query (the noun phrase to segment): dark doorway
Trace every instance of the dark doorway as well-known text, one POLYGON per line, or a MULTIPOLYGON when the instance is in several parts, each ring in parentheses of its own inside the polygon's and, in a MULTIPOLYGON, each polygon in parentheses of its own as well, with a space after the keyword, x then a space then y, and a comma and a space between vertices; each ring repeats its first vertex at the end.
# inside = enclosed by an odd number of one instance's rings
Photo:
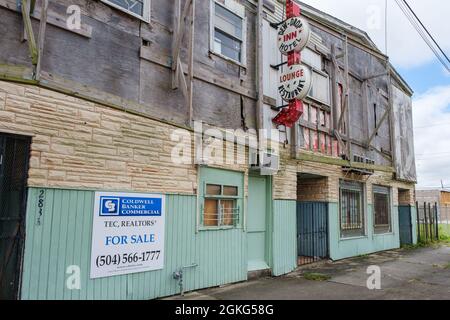
POLYGON ((0 299, 17 299, 19 295, 19 288, 21 269, 23 246, 25 234, 24 225, 26 205, 26 185, 28 174, 28 165, 29 161, 31 138, 4 134, 0 134, 0 299))

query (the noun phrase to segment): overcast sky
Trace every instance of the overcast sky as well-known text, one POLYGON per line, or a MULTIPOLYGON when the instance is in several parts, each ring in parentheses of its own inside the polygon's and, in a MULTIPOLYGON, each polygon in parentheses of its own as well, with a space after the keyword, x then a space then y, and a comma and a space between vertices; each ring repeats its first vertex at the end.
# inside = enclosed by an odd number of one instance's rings
MULTIPOLYGON (((440 187, 442 179, 445 186, 450 188, 450 75, 437 61, 431 50, 427 46, 398 7, 394 0, 388 0, 388 40, 387 51, 395 67, 411 86, 415 92, 413 99, 416 156, 418 175, 418 188, 430 187, 435 188, 440 187)), ((385 0, 303 0, 308 4, 339 18, 344 21, 366 31, 382 51, 386 51, 385 40, 385 0)), ((410 5, 444 50, 450 56, 450 1, 436 0, 407 0, 410 5)))

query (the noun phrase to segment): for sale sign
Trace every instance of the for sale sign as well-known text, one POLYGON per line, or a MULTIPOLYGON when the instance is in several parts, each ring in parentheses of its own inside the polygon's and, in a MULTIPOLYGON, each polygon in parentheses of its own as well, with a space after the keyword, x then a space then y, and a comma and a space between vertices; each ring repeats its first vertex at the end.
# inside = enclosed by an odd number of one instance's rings
POLYGON ((129 193, 96 192, 95 196, 92 238, 91 267, 90 278, 98 278, 140 272, 162 269, 164 260, 165 201, 164 195, 129 193))

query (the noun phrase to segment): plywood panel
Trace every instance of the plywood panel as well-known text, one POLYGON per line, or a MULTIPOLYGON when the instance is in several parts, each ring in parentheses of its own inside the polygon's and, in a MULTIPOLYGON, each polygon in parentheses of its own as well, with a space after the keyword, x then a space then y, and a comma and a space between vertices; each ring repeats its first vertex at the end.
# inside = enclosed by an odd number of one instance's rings
POLYGON ((394 86, 392 87, 393 93, 394 123, 395 145, 395 166, 398 178, 401 179, 413 182, 417 180, 414 150, 414 138, 412 114, 412 103, 411 98, 398 88, 394 86))

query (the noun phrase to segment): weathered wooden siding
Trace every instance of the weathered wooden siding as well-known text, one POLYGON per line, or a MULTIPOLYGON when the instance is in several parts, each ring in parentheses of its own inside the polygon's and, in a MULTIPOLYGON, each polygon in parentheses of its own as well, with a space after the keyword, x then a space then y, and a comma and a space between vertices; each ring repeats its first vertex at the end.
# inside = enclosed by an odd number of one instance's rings
MULTIPOLYGON (((151 0, 151 23, 144 22, 98 1, 77 0, 73 1, 58 0, 50 2, 50 15, 64 18, 66 6, 73 4, 79 5, 82 13, 82 24, 92 29, 91 35, 87 36, 49 24, 46 36, 42 79, 74 91, 105 99, 154 117, 183 124, 188 121, 188 111, 180 90, 173 90, 171 84, 171 55, 173 36, 173 2, 162 0, 151 0)), ((247 22, 246 65, 242 66, 219 57, 210 51, 210 9, 209 0, 197 0, 195 28, 194 81, 193 113, 194 119, 225 128, 254 128, 256 124, 256 32, 255 1, 236 0, 244 5, 247 22)), ((375 117, 379 121, 388 107, 387 96, 390 90, 387 75, 364 81, 364 78, 383 73, 387 63, 354 45, 355 39, 374 52, 378 52, 363 33, 329 16, 330 29, 316 20, 312 29, 315 34, 310 46, 313 50, 316 46, 329 51, 334 44, 339 50, 343 48, 341 34, 331 29, 347 28, 351 30, 353 42, 348 46, 351 85, 350 96, 351 138, 353 142, 353 153, 373 159, 378 165, 392 166, 392 147, 399 149, 394 151, 405 153, 407 143, 393 146, 392 130, 389 117, 371 143, 379 152, 367 148, 366 141, 376 127, 375 117)), ((16 0, 0 0, 0 29, 5 36, 0 39, 0 64, 15 64, 30 67, 27 44, 20 41, 22 30, 21 16, 16 10, 16 0)), ((271 120, 275 114, 269 107, 282 103, 274 101, 273 90, 267 82, 267 75, 275 73, 268 65, 278 63, 280 57, 273 45, 264 44, 265 94, 273 99, 264 106, 264 123, 267 128, 272 128, 271 120)), ((282 19, 283 6, 276 2, 271 4, 266 2, 266 20, 273 22, 282 19)), ((331 75, 331 62, 325 53, 323 71, 331 75)), ((182 62, 187 62, 187 41, 185 36, 181 52, 182 62)), ((311 151, 322 153, 329 143, 321 141, 319 147, 311 151)), ((290 140, 290 129, 282 135, 282 139, 290 140)), ((37 29, 38 21, 33 18, 33 25, 37 29)), ((271 38, 265 32, 266 42, 271 38)), ((40 0, 35 8, 39 12, 40 0)))
MULTIPOLYGON (((75 91, 85 91, 94 96, 99 96, 103 92, 114 96, 117 101, 126 105, 128 101, 143 104, 142 112, 162 119, 184 124, 187 120, 187 108, 180 90, 172 90, 171 54, 173 37, 173 2, 162 0, 151 0, 151 20, 150 24, 135 18, 100 2, 83 0, 70 1, 61 0, 49 2, 49 12, 51 16, 67 17, 66 10, 69 5, 80 5, 83 24, 92 28, 91 38, 85 37, 66 29, 48 24, 42 66, 42 79, 51 81, 75 91)), ((255 127, 255 61, 256 57, 255 42, 255 7, 246 1, 240 1, 246 5, 247 28, 246 65, 242 66, 216 56, 210 52, 209 0, 197 0, 195 30, 195 43, 194 118, 215 125, 227 128, 241 128, 244 121, 248 127, 255 127), (241 104, 241 95, 245 98, 241 104)), ((31 66, 28 54, 28 44, 20 41, 23 29, 21 15, 16 11, 16 2, 12 0, 1 0, 0 4, 8 5, 10 10, 0 6, 0 31, 7 36, 1 38, 0 64, 13 64, 31 66)), ((181 54, 182 60, 186 62, 187 32, 185 32, 181 54)), ((38 29, 39 21, 33 19, 34 29, 38 29)), ((36 7, 37 12, 41 6, 38 0, 36 7)))
POLYGON ((247 269, 245 233, 240 229, 217 231, 205 231, 196 233, 196 196, 167 195, 165 253, 164 270, 97 279, 93 280, 89 279, 94 193, 90 191, 30 188, 27 213, 25 255, 21 299, 80 299, 84 300, 99 299, 148 299, 177 294, 180 290, 176 282, 172 277, 172 273, 181 267, 197 263, 198 267, 185 270, 184 283, 186 291, 247 280, 247 269), (81 271, 81 290, 67 290, 66 281, 69 275, 65 273, 67 268, 73 265, 79 266, 81 271), (43 213, 38 224, 39 212, 37 204, 40 192, 44 192, 44 204, 43 213))

